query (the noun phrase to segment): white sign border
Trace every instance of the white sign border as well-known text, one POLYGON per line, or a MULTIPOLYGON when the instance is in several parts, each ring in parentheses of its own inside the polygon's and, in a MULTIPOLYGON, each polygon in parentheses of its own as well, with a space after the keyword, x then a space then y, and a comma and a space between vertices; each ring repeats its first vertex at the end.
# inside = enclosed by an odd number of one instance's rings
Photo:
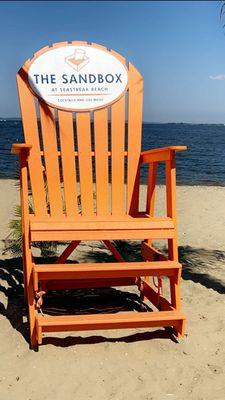
POLYGON ((37 51, 32 58, 28 59, 25 63, 21 69, 25 68, 27 77, 27 83, 32 94, 37 98, 43 103, 55 109, 60 110, 67 112, 89 112, 102 109, 109 107, 115 103, 124 96, 124 94, 128 91, 129 85, 129 70, 125 62, 123 63, 121 59, 122 57, 125 61, 125 58, 115 51, 104 46, 93 42, 79 41, 73 41, 69 42, 58 42, 51 44, 53 45, 46 46, 37 51), (126 87, 123 91, 117 98, 105 105, 102 105, 85 109, 70 108, 70 109, 61 106, 57 106, 47 101, 42 98, 34 91, 30 85, 28 75, 29 69, 35 60, 42 55, 47 52, 52 51, 57 48, 65 46, 80 46, 93 47, 103 51, 110 54, 119 60, 125 69, 127 73, 128 78, 126 87))

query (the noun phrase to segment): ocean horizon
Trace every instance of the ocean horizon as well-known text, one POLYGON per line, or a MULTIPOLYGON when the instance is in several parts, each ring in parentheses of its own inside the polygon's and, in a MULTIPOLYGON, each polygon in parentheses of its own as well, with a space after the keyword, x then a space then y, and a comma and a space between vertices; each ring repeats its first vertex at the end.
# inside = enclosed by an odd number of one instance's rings
MULTIPOLYGON (((189 150, 177 153, 177 185, 190 185, 225 186, 225 165, 224 161, 225 151, 225 125, 221 123, 203 123, 171 122, 166 123, 152 122, 144 122, 142 126, 142 151, 146 150, 173 145, 187 145, 189 150)), ((0 117, 0 179, 15 179, 18 166, 18 161, 16 156, 11 155, 11 145, 15 142, 23 142, 23 135, 21 118, 0 117)), ((164 163, 159 163, 158 183, 164 184, 164 163)), ((145 184, 147 173, 147 165, 141 168, 141 182, 145 184)))
MULTIPOLYGON (((142 124, 168 125, 172 124, 185 125, 214 125, 225 126, 225 123, 220 122, 210 122, 212 123, 201 122, 195 123, 197 122, 186 122, 182 121, 178 122, 172 121, 167 122, 149 121, 143 121, 142 124)), ((16 121, 22 121, 22 119, 19 115, 18 117, 0 117, 0 122, 6 122, 7 120, 16 121)), ((37 120, 41 119, 37 117, 37 120)))

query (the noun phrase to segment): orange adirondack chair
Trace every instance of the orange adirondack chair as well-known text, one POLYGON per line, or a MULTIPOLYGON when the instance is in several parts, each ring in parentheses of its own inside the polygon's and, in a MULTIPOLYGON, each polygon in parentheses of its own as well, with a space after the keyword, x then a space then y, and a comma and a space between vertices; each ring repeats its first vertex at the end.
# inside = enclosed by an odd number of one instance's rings
POLYGON ((17 74, 17 79, 25 143, 12 145, 12 152, 19 155, 21 171, 21 192, 24 278, 25 296, 28 304, 31 348, 42 343, 42 333, 47 332, 144 327, 172 327, 176 336, 183 335, 185 318, 180 309, 180 286, 181 266, 178 261, 175 187, 175 151, 185 150, 186 146, 174 146, 141 152, 143 78, 139 72, 119 54, 100 45, 84 42, 62 42, 43 48, 24 64, 17 74), (137 285, 143 300, 149 300, 158 311, 68 316, 44 316, 38 311, 43 291, 54 289, 70 289, 94 287, 119 286, 137 285), (84 240, 102 240, 118 261, 114 263, 100 263, 66 264, 66 260, 79 243, 84 240), (65 241, 70 243, 55 264, 35 264, 32 255, 32 241, 65 241), (167 215, 159 218, 154 216, 154 208, 157 168, 158 162, 166 162, 166 193, 167 215), (113 244, 116 239, 142 240, 141 250, 143 262, 126 262, 113 244), (139 211, 140 166, 145 162, 149 167, 146 208, 144 212, 139 211), (159 252, 152 244, 153 239, 168 239, 168 257, 159 252), (160 291, 164 277, 168 277, 170 284, 170 299, 165 299, 160 291), (28 190, 30 184, 34 213, 30 213, 28 201, 28 190), (107 73, 91 74, 93 64, 107 73), (156 277, 158 281, 158 290, 151 284, 149 277, 156 277), (109 92, 113 82, 116 94, 109 92), (55 74, 49 74, 50 67, 56 70, 55 74), (56 90, 57 79, 63 79, 56 90), (71 92, 63 91, 63 83, 71 92), (107 68, 111 68, 115 72, 109 73, 107 68), (45 66, 48 74, 43 72, 45 66))

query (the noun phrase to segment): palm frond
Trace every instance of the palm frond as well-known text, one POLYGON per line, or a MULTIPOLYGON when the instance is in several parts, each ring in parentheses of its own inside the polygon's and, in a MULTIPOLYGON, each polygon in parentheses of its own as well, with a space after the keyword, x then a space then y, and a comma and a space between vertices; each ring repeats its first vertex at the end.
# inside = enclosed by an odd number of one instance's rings
POLYGON ((220 12, 220 19, 222 19, 224 14, 225 14, 225 1, 221 1, 220 12))

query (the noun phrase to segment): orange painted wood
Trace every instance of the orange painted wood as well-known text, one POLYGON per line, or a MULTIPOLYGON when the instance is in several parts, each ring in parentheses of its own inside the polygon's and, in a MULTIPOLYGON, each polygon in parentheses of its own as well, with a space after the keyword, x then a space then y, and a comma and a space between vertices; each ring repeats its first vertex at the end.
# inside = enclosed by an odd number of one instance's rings
POLYGON ((170 146, 166 147, 160 148, 148 150, 141 153, 141 154, 145 155, 143 154, 153 154, 166 151, 182 151, 187 150, 187 146, 170 146))
POLYGON ((154 162, 149 165, 148 179, 147 190, 147 196, 146 209, 146 213, 150 215, 152 218, 154 215, 155 198, 156 188, 156 181, 158 164, 154 162))
POLYGON ((112 163, 112 183, 111 187, 112 193, 112 215, 122 215, 125 213, 124 200, 124 154, 125 132, 125 98, 124 96, 111 106, 111 141, 112 163))
POLYGON ((148 151, 146 154, 141 153, 140 162, 143 163, 151 163, 155 162, 166 161, 170 160, 171 156, 171 152, 168 150, 166 150, 161 152, 151 153, 149 155, 148 151))
POLYGON ((128 113, 128 146, 127 169, 127 213, 132 213, 138 211, 139 193, 139 167, 141 147, 142 121, 142 113, 143 91, 143 81, 142 77, 133 64, 129 63, 129 79, 128 102, 129 106, 128 113))
POLYGON ((136 218, 126 221, 110 221, 106 222, 102 221, 94 220, 86 222, 82 222, 77 220, 73 221, 65 221, 53 221, 51 220, 43 222, 31 222, 31 236, 32 240, 50 240, 51 236, 56 240, 102 240, 125 239, 143 239, 147 237, 152 238, 174 238, 174 227, 173 220, 169 218, 158 218, 136 218))
POLYGON ((62 167, 64 188, 66 209, 66 214, 69 218, 78 214, 77 196, 76 179, 75 163, 74 146, 73 118, 72 113, 67 112, 59 110, 58 113, 59 131, 61 150, 62 167))
POLYGON ((75 230, 59 230, 31 231, 31 241, 49 241, 53 240, 60 241, 85 240, 116 240, 131 239, 136 240, 146 239, 147 236, 150 239, 171 239, 175 237, 174 229, 141 229, 137 230, 136 228, 124 230, 125 229, 105 230, 75 230))
POLYGON ((140 313, 134 312, 107 314, 84 315, 66 316, 60 316, 56 317, 50 316, 37 316, 37 326, 42 328, 42 332, 52 332, 80 330, 116 329, 154 327, 163 326, 161 327, 172 326, 179 327, 180 331, 181 331, 180 325, 185 321, 185 317, 180 312, 174 311, 162 311, 160 312, 146 312, 140 313))
MULTIPOLYGON (((166 196, 167 212, 167 216, 172 218, 174 221, 174 225, 176 233, 177 233, 177 227, 176 210, 176 174, 175 159, 175 155, 173 151, 172 155, 171 160, 166 162, 166 196)), ((177 234, 176 235, 176 241, 175 239, 172 241, 168 242, 168 254, 170 259, 174 260, 178 260, 178 251, 177 234)))
POLYGON ((20 156, 20 166, 21 170, 20 181, 21 212, 22 232, 23 261, 24 285, 24 290, 25 298, 27 302, 29 318, 29 322, 30 340, 31 346, 36 346, 35 317, 35 307, 34 292, 32 274, 33 270, 32 261, 31 245, 30 241, 29 220, 29 213, 28 190, 28 175, 26 154, 22 153, 20 156))
POLYGON ((82 215, 93 215, 94 211, 93 186, 92 162, 91 149, 91 143, 90 120, 90 112, 81 112, 76 114, 77 137, 78 143, 78 151, 79 165, 80 183, 81 199, 82 211, 82 215))
POLYGON ((172 219, 168 217, 155 217, 153 218, 134 218, 129 220, 109 221, 100 221, 96 218, 92 220, 88 221, 70 220, 64 219, 64 220, 44 222, 31 222, 31 231, 40 230, 59 230, 63 231, 70 230, 114 230, 128 230, 133 229, 137 230, 148 229, 174 229, 174 223, 172 219))
POLYGON ((167 202, 167 216, 176 220, 176 178, 175 159, 173 154, 173 157, 171 161, 166 162, 166 192, 167 198, 166 196, 167 202))
POLYGON ((28 196, 28 172, 27 155, 25 151, 24 150, 19 152, 19 156, 20 178, 20 190, 21 212, 21 226, 22 242, 22 246, 24 255, 23 260, 23 272, 24 294, 26 300, 27 298, 27 271, 25 259, 25 239, 27 239, 27 232, 29 235, 29 219, 28 196))
POLYGON ((108 112, 107 108, 105 108, 94 112, 94 128, 95 150, 95 155, 96 177, 96 195, 97 211, 97 215, 105 215, 109 214, 109 187, 108 164, 108 112))
POLYGON ((175 309, 169 301, 161 295, 159 295, 155 289, 149 283, 149 282, 144 281, 140 278, 137 282, 138 287, 141 291, 142 295, 151 302, 154 306, 162 311, 175 311, 175 309))
POLYGON ((31 181, 31 185, 33 198, 35 215, 40 216, 46 215, 47 213, 46 199, 44 185, 43 172, 40 151, 39 137, 35 104, 34 98, 29 88, 27 81, 27 76, 26 71, 23 66, 17 74, 17 82, 21 112, 25 142, 33 145, 30 152, 29 163, 29 173, 31 181))
POLYGON ((33 265, 34 281, 35 287, 38 287, 37 282, 42 280, 46 281, 50 280, 75 279, 90 279, 123 278, 143 276, 147 275, 150 276, 166 276, 170 277, 177 276, 181 266, 178 262, 164 261, 148 262, 143 262, 99 263, 67 264, 56 264, 58 265, 51 264, 33 265))
MULTIPOLYGON (((154 162, 155 163, 149 163, 148 168, 148 174, 147 191, 146 212, 147 213, 152 217, 154 216, 155 198, 156 192, 156 183, 157 173, 158 163, 154 162)), ((152 244, 152 240, 148 238, 144 241, 151 245, 152 244)), ((149 277, 147 276, 146 275, 145 280, 147 282, 149 281, 149 277)), ((153 257, 148 259, 150 260, 154 261, 153 257)), ((151 253, 152 257, 154 255, 150 252, 149 251, 149 256, 151 253)), ((146 300, 144 296, 142 300, 146 300)), ((143 253, 143 249, 142 247, 142 251, 141 255, 143 253)))
MULTIPOLYGON (((107 151, 107 156, 110 157, 111 157, 112 154, 111 151, 107 151)), ((91 155, 94 156, 96 156, 97 152, 96 154, 96 151, 91 151, 91 155)), ((74 152, 75 157, 78 157, 78 153, 79 152, 75 151, 74 152)), ((61 155, 61 151, 58 151, 57 154, 59 158, 61 155)), ((127 156, 127 151, 124 151, 124 156, 127 156)), ((45 154, 42 152, 44 151, 39 152, 41 153, 41 155, 45 154)), ((102 110, 97 110, 100 111, 102 110)))
POLYGON ((30 152, 31 147, 32 149, 32 145, 24 143, 16 143, 12 144, 11 152, 12 154, 16 154, 19 155, 21 153, 25 153, 23 152, 27 153, 27 156, 30 152))
POLYGON ((42 342, 42 328, 38 323, 37 317, 35 321, 36 333, 36 339, 39 346, 42 342))
MULTIPOLYGON (((123 215, 123 217, 110 214, 108 215, 104 215, 96 216, 95 214, 88 216, 84 216, 80 214, 74 217, 69 218, 64 215, 59 217, 55 217, 47 215, 48 216, 39 217, 34 216, 36 215, 30 214, 30 221, 33 222, 49 223, 62 222, 69 222, 73 223, 78 222, 94 222, 96 223, 101 221, 104 222, 132 221, 134 222, 138 220, 145 220, 150 218, 150 216, 144 212, 138 212, 137 214, 127 215, 123 215)), ((167 219, 167 217, 163 217, 162 221, 163 220, 167 219)), ((161 221, 161 217, 159 217, 160 219, 161 221)))
POLYGON ((76 248, 79 245, 80 241, 72 241, 66 248, 57 260, 56 263, 57 264, 61 264, 65 263, 65 262, 70 255, 76 248))
POLYGON ((154 259, 153 256, 154 256, 156 260, 163 261, 168 261, 168 259, 166 256, 153 246, 148 243, 144 242, 143 242, 141 246, 141 254, 144 259, 149 261, 154 259))
MULTIPOLYGON (((172 217, 174 221, 175 229, 175 235, 173 239, 168 239, 168 259, 178 261, 178 251, 177 228, 176 205, 176 174, 175 153, 173 150, 171 160, 166 162, 166 185, 167 207, 167 215, 172 217)), ((171 277, 170 281, 171 303, 176 309, 180 310, 181 306, 180 293, 180 281, 181 275, 180 273, 177 280, 171 277)))
POLYGON ((50 214, 53 216, 59 216, 63 214, 63 206, 61 189, 60 180, 59 167, 57 153, 57 149, 56 132, 55 123, 54 110, 41 101, 39 101, 40 111, 40 117, 41 123, 45 162, 48 191, 48 195, 50 208, 50 214))
POLYGON ((172 155, 175 151, 182 151, 187 149, 187 147, 185 146, 172 146, 168 147, 162 148, 157 149, 149 150, 142 152, 141 155, 140 159, 141 163, 145 163, 163 161, 168 161, 171 159, 172 155))
MULTIPOLYGON (((39 315, 37 316, 39 326, 44 327, 58 325, 58 326, 67 324, 72 325, 78 324, 77 329, 80 323, 82 326, 82 331, 85 326, 89 327, 90 323, 92 324, 96 324, 98 329, 105 329, 100 327, 105 322, 110 325, 109 328, 113 327, 115 321, 115 325, 119 323, 119 324, 124 322, 130 324, 133 328, 133 322, 136 321, 142 323, 156 322, 160 322, 160 319, 162 319, 166 322, 168 322, 180 320, 184 320, 185 318, 182 313, 175 311, 170 312, 168 311, 163 311, 161 312, 144 312, 140 313, 136 312, 128 312, 113 314, 76 315, 72 316, 64 315, 56 317, 50 316, 44 316, 39 315)), ((146 325, 143 325, 144 328, 146 325)))
POLYGON ((180 310, 181 308, 180 290, 180 284, 181 272, 180 274, 179 272, 178 277, 170 277, 170 289, 171 303, 175 309, 180 310))
POLYGON ((108 248, 114 256, 117 261, 121 262, 125 262, 125 260, 121 255, 114 245, 109 241, 107 240, 102 241, 104 242, 104 243, 108 248))
POLYGON ((131 286, 136 285, 135 281, 137 280, 134 278, 110 278, 108 279, 71 279, 65 280, 67 279, 53 281, 49 280, 47 281, 43 281, 42 279, 41 283, 43 290, 61 290, 70 289, 91 288, 95 288, 108 287, 131 286))

